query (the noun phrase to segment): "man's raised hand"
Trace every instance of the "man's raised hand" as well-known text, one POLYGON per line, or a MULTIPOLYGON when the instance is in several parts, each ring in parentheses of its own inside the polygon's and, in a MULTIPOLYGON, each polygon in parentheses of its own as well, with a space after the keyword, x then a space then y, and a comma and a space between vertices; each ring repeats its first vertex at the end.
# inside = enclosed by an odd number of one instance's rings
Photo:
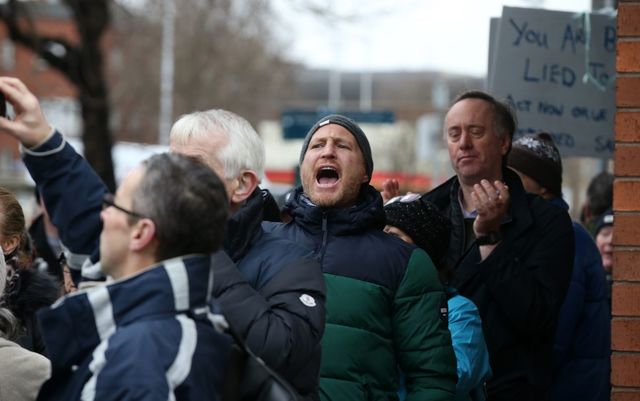
POLYGON ((0 117, 0 131, 14 137, 26 147, 31 148, 36 146, 43 142, 51 134, 52 129, 43 114, 37 99, 19 79, 11 77, 0 77, 0 91, 5 95, 7 102, 11 104, 15 113, 15 117, 13 120, 4 117, 0 117))

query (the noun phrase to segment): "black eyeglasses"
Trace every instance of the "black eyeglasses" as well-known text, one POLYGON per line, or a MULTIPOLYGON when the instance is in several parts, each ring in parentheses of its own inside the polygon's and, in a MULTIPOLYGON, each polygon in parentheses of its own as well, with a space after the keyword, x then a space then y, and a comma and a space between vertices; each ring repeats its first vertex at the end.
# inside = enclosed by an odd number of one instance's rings
POLYGON ((142 218, 146 218, 146 216, 140 214, 126 209, 118 205, 114 202, 114 195, 110 193, 106 193, 103 198, 102 204, 104 210, 108 207, 113 207, 118 210, 123 212, 133 217, 144 219, 142 218))

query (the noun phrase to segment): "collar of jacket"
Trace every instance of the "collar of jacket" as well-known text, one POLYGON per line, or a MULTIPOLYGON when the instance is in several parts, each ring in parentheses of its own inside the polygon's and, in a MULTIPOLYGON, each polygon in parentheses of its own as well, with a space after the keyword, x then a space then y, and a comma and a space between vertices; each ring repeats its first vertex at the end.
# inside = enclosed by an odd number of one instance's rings
POLYGON ((39 311, 38 315, 46 348, 54 370, 79 364, 103 341, 109 338, 118 328, 140 320, 189 312, 206 316, 213 286, 213 267, 216 257, 215 255, 192 255, 166 260, 138 274, 72 294, 62 298, 49 308, 39 311))
POLYGON ((237 262, 245 256, 249 250, 251 245, 262 232, 261 225, 263 218, 264 192, 257 187, 241 208, 227 220, 224 247, 225 251, 234 262, 237 262))
POLYGON ((549 201, 550 203, 563 209, 564 210, 568 211, 569 210, 569 206, 561 197, 557 197, 550 200, 549 201))
POLYGON ((385 224, 385 217, 381 195, 375 188, 367 184, 362 187, 358 202, 353 207, 336 209, 319 207, 312 204, 304 194, 301 186, 297 188, 287 196, 284 210, 291 215, 295 223, 307 231, 314 233, 320 233, 323 228, 323 220, 327 220, 327 231, 333 235, 346 235, 371 230, 381 230, 385 224))

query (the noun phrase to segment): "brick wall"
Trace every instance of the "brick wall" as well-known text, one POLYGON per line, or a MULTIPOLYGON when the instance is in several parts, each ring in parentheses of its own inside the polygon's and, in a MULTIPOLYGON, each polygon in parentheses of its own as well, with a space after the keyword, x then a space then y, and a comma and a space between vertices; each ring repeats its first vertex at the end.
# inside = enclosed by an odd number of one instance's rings
POLYGON ((618 19, 617 23, 618 35, 616 66, 618 75, 616 85, 616 102, 617 110, 615 128, 616 146, 614 172, 615 176, 614 191, 614 205, 615 217, 614 242, 615 246, 613 276, 614 280, 612 300, 612 367, 613 401, 640 401, 640 1, 621 1, 618 6, 618 19))

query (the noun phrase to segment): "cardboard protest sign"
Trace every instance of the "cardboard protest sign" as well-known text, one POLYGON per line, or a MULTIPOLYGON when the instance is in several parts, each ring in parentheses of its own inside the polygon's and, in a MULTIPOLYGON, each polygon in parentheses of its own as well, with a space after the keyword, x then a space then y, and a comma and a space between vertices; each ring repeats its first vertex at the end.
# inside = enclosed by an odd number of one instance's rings
POLYGON ((516 137, 529 133, 545 131, 552 135, 563 156, 611 157, 614 151, 613 126, 615 111, 615 75, 616 23, 615 16, 602 14, 561 12, 538 9, 504 7, 500 23, 492 22, 492 43, 488 81, 489 91, 498 98, 506 99, 517 112, 519 127, 516 137))

